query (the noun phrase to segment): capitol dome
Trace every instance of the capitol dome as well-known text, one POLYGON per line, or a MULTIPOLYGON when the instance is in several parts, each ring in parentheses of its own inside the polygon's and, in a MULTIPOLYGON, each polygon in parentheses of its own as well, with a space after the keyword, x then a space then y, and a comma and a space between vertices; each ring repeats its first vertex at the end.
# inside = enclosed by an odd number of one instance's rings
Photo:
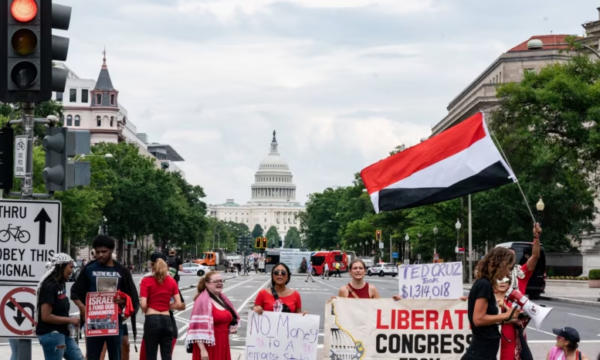
POLYGON ((274 130, 270 153, 260 162, 259 168, 255 175, 255 181, 252 187, 252 198, 251 202, 295 202, 296 196, 296 187, 293 181, 293 175, 286 160, 280 154, 278 150, 278 144, 276 138, 276 133, 274 130))

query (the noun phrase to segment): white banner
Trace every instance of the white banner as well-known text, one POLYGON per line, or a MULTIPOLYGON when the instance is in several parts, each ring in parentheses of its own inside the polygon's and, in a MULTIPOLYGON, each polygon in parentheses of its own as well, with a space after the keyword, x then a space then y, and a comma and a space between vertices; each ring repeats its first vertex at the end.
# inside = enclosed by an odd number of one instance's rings
POLYGON ((307 315, 273 312, 264 312, 261 316, 252 311, 249 315, 246 336, 246 360, 274 359, 317 360, 317 350, 319 334, 319 327, 320 317, 316 315, 307 315))
POLYGON ((364 300, 358 299, 340 298, 326 302, 324 349, 326 358, 333 360, 348 359, 358 359, 362 360, 379 359, 384 360, 417 359, 460 360, 472 338, 467 313, 467 303, 460 300, 407 300, 395 301, 391 299, 364 300))
POLYGON ((412 265, 403 265, 399 267, 398 275, 399 281, 399 293, 403 299, 459 299, 463 294, 463 272, 462 263, 457 262, 451 263, 418 264, 412 265))

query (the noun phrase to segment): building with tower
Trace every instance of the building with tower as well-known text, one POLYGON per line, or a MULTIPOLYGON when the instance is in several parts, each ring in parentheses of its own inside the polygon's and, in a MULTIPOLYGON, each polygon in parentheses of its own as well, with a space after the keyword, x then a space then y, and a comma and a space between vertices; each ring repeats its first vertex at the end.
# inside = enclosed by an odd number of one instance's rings
POLYGON ((229 199, 223 204, 209 205, 209 215, 217 219, 226 222, 231 221, 245 224, 252 230, 258 223, 266 233, 271 226, 275 226, 282 240, 290 228, 295 227, 300 230, 299 213, 304 210, 304 206, 296 200, 296 186, 293 180, 293 176, 288 163, 279 152, 279 145, 276 138, 276 132, 274 131, 269 153, 260 163, 254 178, 254 182, 251 186, 251 199, 244 205, 238 205, 233 199, 229 199))

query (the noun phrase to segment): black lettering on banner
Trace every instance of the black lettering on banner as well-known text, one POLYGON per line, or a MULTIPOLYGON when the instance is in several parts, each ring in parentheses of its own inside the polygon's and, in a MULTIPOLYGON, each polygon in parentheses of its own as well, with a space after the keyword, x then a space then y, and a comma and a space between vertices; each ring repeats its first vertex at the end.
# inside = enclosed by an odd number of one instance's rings
POLYGON ((423 334, 417 334, 415 337, 415 352, 421 354, 426 352, 427 348, 427 337, 423 334))
POLYGON ((392 334, 389 338, 388 347, 389 345, 389 352, 392 353, 396 353, 400 352, 400 336, 397 334, 392 334))
POLYGON ((406 334, 402 334, 402 353, 412 353, 413 351, 413 339, 414 335, 412 334, 408 335, 406 334))
MULTIPOLYGON (((441 346, 440 353, 445 354, 451 354, 452 352, 452 335, 450 334, 442 334, 441 337, 441 346)), ((455 339, 459 337, 462 339, 462 335, 460 334, 455 334, 455 339)))
POLYGON ((383 346, 383 348, 381 342, 387 340, 387 336, 384 334, 378 334, 376 337, 376 349, 377 353, 386 353, 387 351, 387 347, 383 346))
POLYGON ((455 348, 454 346, 453 351, 459 353, 464 351, 465 349, 465 347, 463 343, 464 337, 465 336, 461 335, 457 334, 454 338, 453 341, 454 339, 455 348))
POLYGON ((428 353, 432 354, 436 354, 439 353, 439 349, 438 345, 440 344, 439 337, 439 335, 435 334, 433 334, 428 337, 428 353))

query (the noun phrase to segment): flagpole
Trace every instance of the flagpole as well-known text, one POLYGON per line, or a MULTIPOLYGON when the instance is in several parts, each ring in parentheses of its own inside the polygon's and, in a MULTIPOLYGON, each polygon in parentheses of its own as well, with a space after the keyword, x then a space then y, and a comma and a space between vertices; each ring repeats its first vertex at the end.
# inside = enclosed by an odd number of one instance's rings
POLYGON ((469 265, 469 283, 473 283, 473 273, 472 244, 472 222, 471 201, 471 194, 469 194, 468 197, 468 243, 469 265))

